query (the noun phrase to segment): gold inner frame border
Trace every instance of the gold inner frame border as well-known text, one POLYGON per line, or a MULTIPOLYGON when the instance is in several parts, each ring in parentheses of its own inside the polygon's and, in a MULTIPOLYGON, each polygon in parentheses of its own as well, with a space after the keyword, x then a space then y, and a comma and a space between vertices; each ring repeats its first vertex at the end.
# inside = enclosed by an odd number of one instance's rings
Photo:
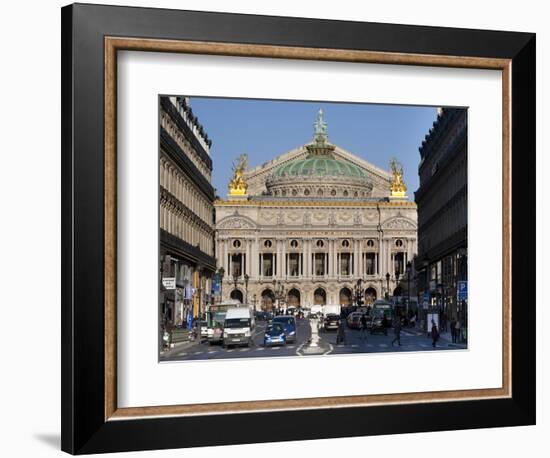
POLYGON ((127 420, 152 417, 207 415, 292 410, 355 407, 395 404, 457 401, 503 398, 511 397, 512 389, 511 344, 511 235, 511 60, 490 58, 438 55, 414 54, 352 50, 188 41, 115 37, 104 37, 104 211, 105 223, 104 238, 105 348, 104 413, 106 421, 127 420), (500 70, 502 74, 502 192, 503 208, 502 225, 503 235, 502 254, 503 258, 502 271, 503 278, 502 299, 503 324, 502 329, 502 384, 500 388, 370 395, 363 395, 274 400, 251 401, 117 408, 117 324, 116 301, 117 193, 116 143, 117 71, 117 54, 118 50, 132 51, 272 58, 383 64, 486 69, 500 70))

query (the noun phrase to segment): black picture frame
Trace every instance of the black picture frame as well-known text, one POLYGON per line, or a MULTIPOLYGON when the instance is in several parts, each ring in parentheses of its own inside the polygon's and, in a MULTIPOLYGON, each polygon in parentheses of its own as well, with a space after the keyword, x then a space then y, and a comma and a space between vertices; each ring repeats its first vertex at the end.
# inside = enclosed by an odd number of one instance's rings
POLYGON ((62 413, 62 450, 77 454, 326 438, 525 425, 535 424, 536 318, 532 306, 526 314, 524 309, 535 301, 535 34, 526 33, 247 15, 79 4, 73 4, 62 9, 62 413), (493 399, 250 413, 105 420, 104 217, 104 40, 106 36, 254 44, 436 55, 511 59, 512 225, 511 253, 512 301, 512 397, 505 399, 493 399))

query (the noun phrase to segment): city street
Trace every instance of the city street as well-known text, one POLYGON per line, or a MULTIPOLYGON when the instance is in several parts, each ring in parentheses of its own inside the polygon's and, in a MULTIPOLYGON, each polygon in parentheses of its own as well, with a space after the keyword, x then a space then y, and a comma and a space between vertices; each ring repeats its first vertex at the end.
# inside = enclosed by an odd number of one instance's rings
POLYGON ((330 355, 343 354, 417 351, 452 350, 465 349, 466 345, 454 344, 443 336, 439 339, 436 349, 432 347, 430 338, 417 329, 403 329, 401 333, 401 346, 391 344, 394 337, 393 329, 388 329, 388 335, 363 333, 359 330, 346 328, 346 344, 336 344, 336 331, 319 331, 319 352, 308 352, 308 343, 311 336, 311 326, 309 320, 300 318, 297 322, 297 342, 282 346, 270 347, 263 347, 263 339, 266 326, 266 321, 257 321, 253 336, 253 344, 249 347, 238 347, 222 348, 220 344, 210 345, 206 341, 198 342, 187 342, 179 344, 169 351, 161 354, 160 361, 177 361, 218 359, 289 356, 330 355))

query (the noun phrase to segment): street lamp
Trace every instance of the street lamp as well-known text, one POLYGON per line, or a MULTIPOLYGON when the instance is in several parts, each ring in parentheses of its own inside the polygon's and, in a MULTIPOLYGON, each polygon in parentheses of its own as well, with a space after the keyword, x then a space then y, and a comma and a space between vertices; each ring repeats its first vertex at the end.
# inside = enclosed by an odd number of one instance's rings
POLYGON ((408 295, 406 305, 406 319, 410 318, 409 317, 409 313, 410 293, 410 280, 412 268, 412 264, 411 261, 408 261, 406 267, 407 273, 407 277, 408 295))
POLYGON ((218 271, 218 273, 220 281, 220 302, 223 301, 223 282, 225 271, 226 270, 222 267, 220 267, 218 271))
POLYGON ((239 276, 238 276, 236 272, 234 272, 233 275, 234 290, 237 290, 237 285, 239 276))
MULTIPOLYGON (((399 268, 396 268, 395 272, 396 286, 396 290, 399 286, 399 281, 400 273, 398 269, 399 268)), ((399 299, 399 296, 398 297, 399 299)))
POLYGON ((257 295, 255 294, 254 293, 253 298, 254 314, 256 314, 256 307, 257 295))
POLYGON ((391 277, 389 272, 387 273, 386 274, 387 287, 386 292, 386 300, 389 300, 389 285, 390 277, 391 277))
POLYGON ((246 274, 244 275, 245 291, 245 304, 249 305, 248 304, 248 284, 249 278, 250 278, 248 274, 246 274))
POLYGON ((357 281, 355 289, 355 297, 356 305, 360 307, 363 303, 363 295, 362 280, 360 277, 357 281))

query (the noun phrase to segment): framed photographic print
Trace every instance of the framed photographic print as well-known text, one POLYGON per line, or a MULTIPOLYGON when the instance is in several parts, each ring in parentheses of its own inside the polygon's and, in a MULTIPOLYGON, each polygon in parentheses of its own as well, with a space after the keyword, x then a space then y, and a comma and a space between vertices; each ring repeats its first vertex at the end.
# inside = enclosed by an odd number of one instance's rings
POLYGON ((535 34, 93 5, 73 5, 62 8, 62 248, 62 449, 77 454, 535 424, 535 232, 535 34))

